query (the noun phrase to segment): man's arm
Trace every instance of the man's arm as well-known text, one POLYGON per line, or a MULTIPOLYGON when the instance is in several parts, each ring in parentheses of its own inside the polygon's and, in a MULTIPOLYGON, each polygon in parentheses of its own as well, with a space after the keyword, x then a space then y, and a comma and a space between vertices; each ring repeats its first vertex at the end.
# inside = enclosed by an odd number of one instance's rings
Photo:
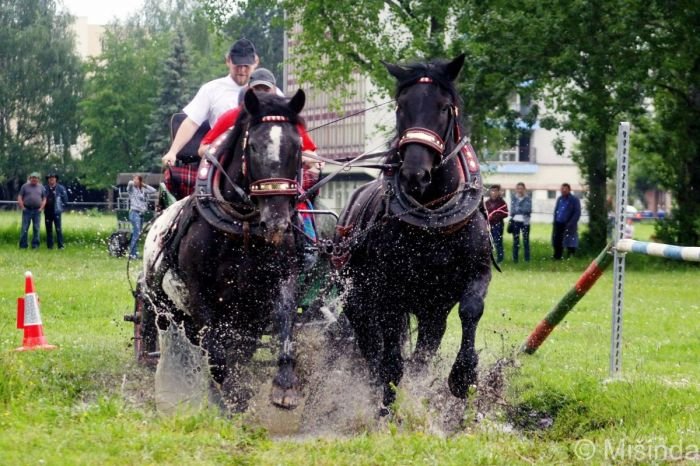
POLYGON ((161 159, 163 164, 166 165, 174 164, 177 154, 190 140, 193 137, 200 125, 199 125, 188 117, 187 117, 180 126, 177 132, 169 150, 161 159))
POLYGON ((46 188, 42 188, 42 201, 39 210, 42 211, 43 211, 47 202, 46 188))
POLYGON ((24 210, 24 204, 21 192, 20 193, 17 198, 17 201, 20 208, 20 210, 24 210))

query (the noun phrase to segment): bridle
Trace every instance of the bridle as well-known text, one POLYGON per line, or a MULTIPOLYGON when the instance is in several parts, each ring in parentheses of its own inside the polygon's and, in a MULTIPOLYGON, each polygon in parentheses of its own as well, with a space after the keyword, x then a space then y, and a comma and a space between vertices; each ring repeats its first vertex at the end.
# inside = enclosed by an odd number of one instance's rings
MULTIPOLYGON (((249 182, 249 197, 282 196, 296 197, 299 193, 298 188, 300 181, 301 152, 299 151, 297 155, 297 179, 283 178, 280 177, 259 179, 253 182, 249 182)), ((251 127, 265 123, 291 123, 288 117, 276 115, 272 115, 262 117, 251 124, 246 131, 243 141, 243 157, 242 170, 243 176, 247 178, 249 174, 247 168, 250 164, 248 160, 250 156, 248 149, 248 132, 251 127)))
MULTIPOLYGON (((469 137, 461 135, 460 127, 458 123, 459 110, 454 102, 449 106, 449 119, 444 137, 432 130, 422 127, 409 127, 401 133, 396 147, 400 159, 403 164, 403 153, 402 148, 410 144, 419 144, 432 150, 437 154, 438 163, 434 165, 433 170, 440 168, 453 158, 461 154, 464 158, 468 178, 479 171, 478 165, 475 154, 469 143, 469 137), (446 153, 448 141, 453 141, 455 145, 450 152, 446 153)), ((415 84, 435 84, 433 78, 424 76, 416 80, 415 84)))
MULTIPOLYGON (((403 161, 403 148, 410 144, 418 144, 433 150, 438 156, 438 162, 441 163, 445 157, 446 144, 452 137, 457 136, 455 143, 459 143, 459 129, 457 125, 458 109, 453 102, 449 108, 449 119, 444 137, 430 129, 422 127, 412 127, 408 128, 402 132, 399 138, 397 147, 399 155, 403 161)), ((426 75, 416 80, 415 84, 434 84, 434 80, 426 75)))

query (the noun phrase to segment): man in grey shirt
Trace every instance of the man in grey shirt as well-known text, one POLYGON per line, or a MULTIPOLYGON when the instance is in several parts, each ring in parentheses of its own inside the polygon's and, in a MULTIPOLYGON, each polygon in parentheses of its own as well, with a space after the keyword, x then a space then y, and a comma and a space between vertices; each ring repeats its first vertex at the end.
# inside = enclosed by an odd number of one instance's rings
POLYGON ((32 248, 35 249, 39 247, 40 243, 40 217, 46 203, 46 194, 44 188, 39 182, 39 173, 33 171, 29 177, 29 181, 22 186, 17 199, 22 215, 22 222, 19 246, 22 250, 28 248, 28 233, 30 221, 32 224, 32 248))

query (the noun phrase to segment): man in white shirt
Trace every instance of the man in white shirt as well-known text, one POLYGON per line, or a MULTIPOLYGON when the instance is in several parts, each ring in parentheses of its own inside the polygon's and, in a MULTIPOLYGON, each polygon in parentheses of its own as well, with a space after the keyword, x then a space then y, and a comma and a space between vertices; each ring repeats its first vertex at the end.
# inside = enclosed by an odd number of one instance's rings
POLYGON ((180 126, 168 151, 162 158, 163 165, 169 165, 174 164, 177 154, 193 136, 204 121, 208 121, 212 127, 220 115, 237 106, 239 93, 247 84, 251 74, 260 61, 252 42, 247 39, 239 39, 232 46, 226 58, 226 62, 229 72, 227 76, 211 81, 203 85, 193 99, 183 110, 187 117, 180 126))

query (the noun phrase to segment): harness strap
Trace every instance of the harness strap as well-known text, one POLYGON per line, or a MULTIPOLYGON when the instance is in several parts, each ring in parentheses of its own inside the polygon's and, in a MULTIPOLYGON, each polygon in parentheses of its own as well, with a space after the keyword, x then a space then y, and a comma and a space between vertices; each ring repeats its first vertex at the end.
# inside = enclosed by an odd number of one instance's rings
MULTIPOLYGON (((343 169, 354 166, 354 162, 361 160, 364 158, 368 158, 369 155, 375 156, 376 154, 363 153, 356 157, 340 165, 341 168, 335 172, 327 176, 310 188, 299 197, 297 201, 300 202, 306 201, 313 194, 319 190, 337 176, 345 170, 343 169)), ((391 152, 391 150, 386 152, 387 153, 391 152)))
POLYGON ((235 192, 240 196, 244 203, 249 204, 253 204, 248 194, 229 177, 226 171, 217 159, 208 151, 205 156, 207 161, 209 161, 216 168, 220 171, 231 185, 235 192))

